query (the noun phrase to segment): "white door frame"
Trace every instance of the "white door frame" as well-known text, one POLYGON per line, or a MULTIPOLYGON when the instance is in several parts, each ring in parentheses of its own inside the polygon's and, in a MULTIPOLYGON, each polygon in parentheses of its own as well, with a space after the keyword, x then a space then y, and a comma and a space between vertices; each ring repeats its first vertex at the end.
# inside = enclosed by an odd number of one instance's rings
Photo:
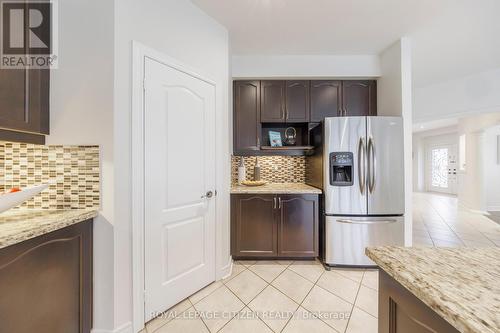
MULTIPOLYGON (((132 204, 131 208, 132 226, 132 278, 133 292, 132 296, 133 308, 133 331, 137 332, 144 328, 145 315, 144 280, 145 269, 144 264, 144 200, 145 196, 144 188, 144 76, 145 58, 149 58, 164 64, 204 81, 214 86, 217 94, 218 87, 215 82, 200 75, 194 70, 172 58, 162 53, 133 40, 132 45, 132 95, 131 134, 132 160, 131 164, 132 178, 132 204)), ((215 212, 216 228, 215 240, 217 245, 219 236, 217 231, 218 227, 217 196, 213 199, 216 206, 215 212)), ((220 278, 220 274, 217 270, 217 255, 216 257, 216 279, 220 278)), ((216 176, 216 191, 219 184, 216 176)), ((216 143, 216 156, 219 157, 216 143)), ((228 264, 230 269, 231 258, 228 264)))

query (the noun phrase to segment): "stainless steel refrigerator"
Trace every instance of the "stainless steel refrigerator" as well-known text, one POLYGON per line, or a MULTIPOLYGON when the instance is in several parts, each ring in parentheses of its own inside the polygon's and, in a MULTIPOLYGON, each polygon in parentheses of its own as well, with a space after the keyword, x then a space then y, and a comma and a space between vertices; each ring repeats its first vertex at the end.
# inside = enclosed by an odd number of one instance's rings
POLYGON ((402 117, 376 117, 342 117, 326 118, 324 123, 323 170, 324 208, 325 214, 324 237, 325 247, 324 260, 326 265, 370 266, 375 264, 364 253, 366 246, 404 245, 404 146, 402 117))

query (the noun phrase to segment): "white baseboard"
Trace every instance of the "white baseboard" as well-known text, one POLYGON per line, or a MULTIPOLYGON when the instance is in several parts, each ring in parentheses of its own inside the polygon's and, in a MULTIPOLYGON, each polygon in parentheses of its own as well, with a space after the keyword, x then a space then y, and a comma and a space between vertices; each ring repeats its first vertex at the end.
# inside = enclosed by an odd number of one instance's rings
POLYGON ((484 215, 488 215, 488 212, 486 211, 479 210, 473 209, 469 209, 470 212, 479 214, 484 215))
POLYGON ((224 279, 230 276, 231 276, 233 267, 233 263, 232 256, 231 258, 230 256, 228 265, 227 265, 221 270, 222 272, 222 279, 224 279))
POLYGON ((91 333, 134 333, 133 330, 132 324, 133 323, 129 322, 125 324, 124 324, 119 327, 114 329, 114 330, 94 329, 92 329, 91 333))
POLYGON ((493 211, 495 212, 500 211, 500 206, 487 206, 487 211, 493 211))

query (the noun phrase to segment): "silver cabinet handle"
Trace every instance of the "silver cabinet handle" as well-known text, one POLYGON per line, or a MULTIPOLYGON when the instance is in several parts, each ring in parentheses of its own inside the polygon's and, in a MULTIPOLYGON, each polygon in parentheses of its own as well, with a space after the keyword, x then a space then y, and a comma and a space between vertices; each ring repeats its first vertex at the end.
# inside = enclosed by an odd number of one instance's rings
POLYGON ((281 197, 279 197, 278 200, 279 205, 279 209, 281 209, 282 206, 281 201, 281 197))
POLYGON ((373 220, 361 220, 343 219, 339 219, 336 221, 340 223, 353 224, 386 224, 395 223, 399 221, 395 219, 373 220))
POLYGON ((365 168, 366 160, 366 150, 364 137, 359 139, 358 148, 358 170, 359 186, 361 194, 364 195, 365 191, 366 177, 366 172, 365 168))
POLYGON ((274 205, 274 209, 278 208, 277 207, 276 199, 278 198, 274 197, 273 199, 274 205))
POLYGON ((368 165, 369 163, 368 170, 368 186, 370 193, 373 193, 376 183, 377 161, 376 156, 376 152, 374 144, 373 138, 370 137, 368 143, 368 165))

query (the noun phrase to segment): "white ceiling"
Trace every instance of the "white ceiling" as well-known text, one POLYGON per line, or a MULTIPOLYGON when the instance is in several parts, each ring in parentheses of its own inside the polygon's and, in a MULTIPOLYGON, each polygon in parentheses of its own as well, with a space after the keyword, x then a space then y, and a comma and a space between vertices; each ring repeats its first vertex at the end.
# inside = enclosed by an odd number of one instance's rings
POLYGON ((413 133, 418 133, 423 132, 430 131, 443 128, 455 128, 455 132, 456 131, 456 127, 458 124, 458 118, 447 118, 445 119, 441 119, 432 121, 413 123, 413 133))
POLYGON ((234 55, 336 55, 377 54, 404 35, 412 37, 414 49, 413 58, 415 87, 460 77, 500 66, 500 21, 497 17, 500 12, 500 0, 192 0, 196 5, 227 27, 230 35, 231 48, 234 55))

